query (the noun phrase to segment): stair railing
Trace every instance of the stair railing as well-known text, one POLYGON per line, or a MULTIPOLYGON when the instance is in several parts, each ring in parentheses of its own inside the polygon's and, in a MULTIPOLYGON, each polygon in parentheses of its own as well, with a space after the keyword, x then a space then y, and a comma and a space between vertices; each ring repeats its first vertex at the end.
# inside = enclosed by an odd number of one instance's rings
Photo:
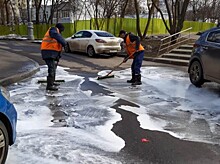
POLYGON ((160 42, 159 48, 158 50, 157 57, 162 54, 170 52, 173 48, 175 48, 180 45, 191 39, 191 35, 190 30, 191 32, 192 27, 189 28, 184 30, 177 33, 173 34, 161 39, 160 42))

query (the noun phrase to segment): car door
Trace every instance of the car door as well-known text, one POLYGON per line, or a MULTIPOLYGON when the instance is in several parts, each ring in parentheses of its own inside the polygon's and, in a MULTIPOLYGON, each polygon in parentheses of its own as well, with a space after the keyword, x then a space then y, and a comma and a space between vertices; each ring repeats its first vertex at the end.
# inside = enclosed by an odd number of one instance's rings
POLYGON ((80 46, 79 47, 81 52, 87 52, 87 46, 89 42, 90 37, 91 39, 92 33, 88 31, 83 31, 82 38, 80 40, 80 46))
POLYGON ((211 77, 211 78, 220 79, 220 30, 216 31, 214 31, 209 33, 206 39, 206 45, 203 45, 202 47, 204 51, 202 58, 203 58, 205 70, 207 75, 211 77))
POLYGON ((83 36, 83 31, 80 31, 78 32, 72 36, 69 42, 68 41, 71 51, 80 51, 80 41, 83 36))

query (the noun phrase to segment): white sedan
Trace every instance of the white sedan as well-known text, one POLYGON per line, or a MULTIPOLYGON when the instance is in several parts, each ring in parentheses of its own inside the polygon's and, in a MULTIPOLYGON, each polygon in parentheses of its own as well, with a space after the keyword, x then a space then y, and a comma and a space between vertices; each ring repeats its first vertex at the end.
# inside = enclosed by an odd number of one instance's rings
POLYGON ((105 31, 97 30, 83 30, 79 31, 70 37, 68 38, 66 38, 67 44, 65 48, 65 52, 69 52, 73 51, 84 52, 88 54, 88 56, 93 57, 97 54, 112 54, 112 55, 116 54, 121 51, 121 47, 120 45, 123 40, 121 38, 117 37, 116 37, 112 34, 105 31))

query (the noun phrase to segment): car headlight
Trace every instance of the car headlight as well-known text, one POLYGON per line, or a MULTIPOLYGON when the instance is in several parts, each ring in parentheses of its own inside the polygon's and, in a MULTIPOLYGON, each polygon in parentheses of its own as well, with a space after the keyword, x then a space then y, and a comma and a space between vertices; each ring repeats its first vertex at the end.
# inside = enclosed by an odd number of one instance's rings
POLYGON ((0 87, 2 94, 9 102, 10 100, 10 95, 8 91, 3 87, 0 87))

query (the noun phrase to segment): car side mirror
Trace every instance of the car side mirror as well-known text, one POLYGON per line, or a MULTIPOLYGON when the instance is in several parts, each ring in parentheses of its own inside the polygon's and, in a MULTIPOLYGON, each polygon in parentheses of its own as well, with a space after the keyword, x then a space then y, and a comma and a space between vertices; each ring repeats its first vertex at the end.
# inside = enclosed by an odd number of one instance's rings
POLYGON ((74 35, 70 38, 74 39, 75 37, 75 35, 74 35))
POLYGON ((197 33, 195 34, 197 35, 202 35, 204 33, 200 31, 197 33))

